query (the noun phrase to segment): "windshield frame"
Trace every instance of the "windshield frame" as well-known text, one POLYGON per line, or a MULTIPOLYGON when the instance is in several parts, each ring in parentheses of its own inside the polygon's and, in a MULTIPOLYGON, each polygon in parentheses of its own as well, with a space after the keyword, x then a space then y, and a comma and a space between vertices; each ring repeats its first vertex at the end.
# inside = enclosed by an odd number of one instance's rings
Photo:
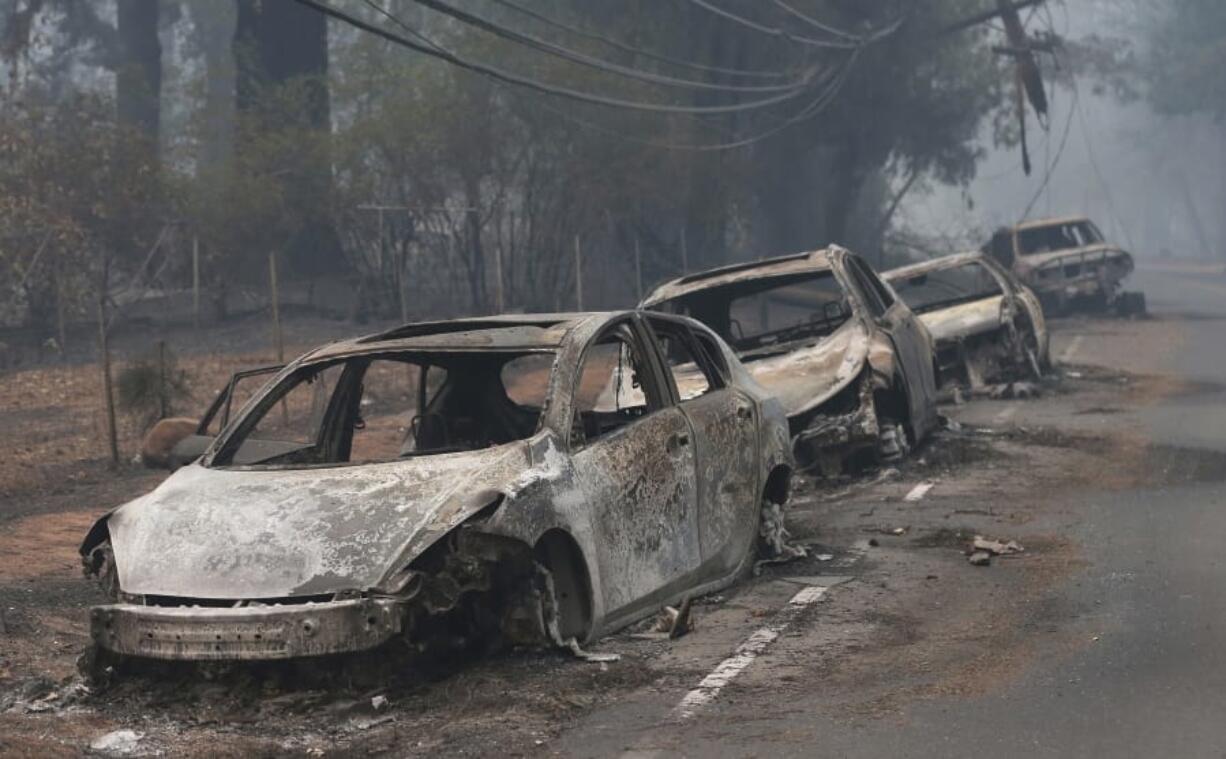
MULTIPOLYGON (((312 361, 304 358, 289 365, 250 399, 221 432, 200 461, 202 467, 224 471, 285 471, 386 465, 453 453, 479 452, 502 446, 459 451, 443 451, 433 454, 420 453, 382 461, 331 461, 308 463, 234 463, 234 458, 253 430, 282 398, 304 381, 308 373, 318 374, 338 365, 343 366, 341 374, 331 391, 314 447, 323 445, 328 435, 335 435, 336 416, 340 413, 336 407, 345 392, 357 391, 357 401, 361 400, 361 383, 347 389, 344 384, 359 363, 366 362, 362 375, 374 361, 400 361, 408 365, 420 365, 425 357, 474 355, 505 356, 498 369, 500 376, 507 363, 526 356, 548 355, 553 357, 546 380, 543 399, 532 434, 505 444, 521 442, 539 434, 546 425, 548 411, 553 404, 562 351, 560 347, 537 347, 510 349, 430 348, 403 349, 373 346, 370 350, 335 355, 312 361)), ((439 364, 428 362, 431 368, 439 364)))

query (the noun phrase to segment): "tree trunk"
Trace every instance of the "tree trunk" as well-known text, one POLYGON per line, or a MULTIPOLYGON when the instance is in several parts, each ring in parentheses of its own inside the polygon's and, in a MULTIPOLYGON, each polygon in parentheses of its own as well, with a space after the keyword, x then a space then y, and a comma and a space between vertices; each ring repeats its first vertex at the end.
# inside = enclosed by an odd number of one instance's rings
MULTIPOLYGON (((236 67, 236 104, 247 129, 262 132, 299 129, 326 140, 332 126, 327 76, 329 63, 326 16, 289 0, 239 0, 233 50, 236 67), (287 92, 290 98, 276 97, 287 92)), ((304 147, 293 171, 282 177, 289 206, 304 220, 289 245, 288 258, 293 274, 312 277, 344 270, 339 237, 329 218, 332 172, 329 151, 304 147)))
POLYGON ((141 132, 156 146, 159 135, 160 115, 160 97, 162 78, 162 51, 158 35, 158 14, 159 0, 117 0, 118 34, 120 45, 120 58, 116 74, 117 112, 121 123, 141 132))
POLYGON ((186 4, 191 14, 198 46, 203 52, 205 67, 205 128, 203 138, 202 160, 206 166, 224 166, 231 159, 234 135, 235 97, 235 71, 232 46, 236 22, 236 8, 232 2, 196 2, 186 4))

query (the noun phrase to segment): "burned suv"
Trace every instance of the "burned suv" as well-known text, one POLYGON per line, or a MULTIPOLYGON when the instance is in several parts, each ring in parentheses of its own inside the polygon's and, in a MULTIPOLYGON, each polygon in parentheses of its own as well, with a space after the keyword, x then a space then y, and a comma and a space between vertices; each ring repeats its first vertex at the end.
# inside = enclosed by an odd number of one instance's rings
POLYGON ((779 397, 788 414, 796 457, 806 468, 828 475, 854 468, 867 458, 889 460, 903 456, 912 444, 925 437, 936 425, 933 343, 927 328, 863 260, 843 248, 833 247, 825 250, 734 265, 683 277, 660 286, 643 301, 643 307, 694 317, 725 338, 757 381, 779 397))
POLYGON ((752 562, 763 522, 778 525, 792 470, 785 411, 748 374, 719 336, 692 320, 659 314, 623 313, 504 317, 417 324, 316 349, 285 367, 231 419, 200 460, 178 470, 153 491, 101 517, 80 547, 87 573, 98 577, 115 600, 90 611, 95 650, 138 657, 189 660, 277 659, 371 649, 398 636, 419 645, 439 636, 505 638, 575 645, 656 612, 662 606, 730 584, 752 562))

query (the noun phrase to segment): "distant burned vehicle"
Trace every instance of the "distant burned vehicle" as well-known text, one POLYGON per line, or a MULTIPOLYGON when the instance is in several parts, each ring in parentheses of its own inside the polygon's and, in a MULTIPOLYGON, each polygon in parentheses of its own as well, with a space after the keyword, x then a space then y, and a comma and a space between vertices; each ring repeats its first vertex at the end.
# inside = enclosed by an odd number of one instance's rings
POLYGON ((741 264, 690 275, 660 286, 643 301, 643 307, 694 317, 712 328, 731 345, 754 377, 781 400, 788 414, 795 454, 802 465, 831 475, 857 465, 866 458, 890 460, 903 456, 911 445, 925 437, 936 424, 933 346, 927 329, 896 294, 857 255, 833 246, 827 250, 741 264))
POLYGON ((1114 309, 1125 315, 1145 312, 1144 294, 1122 292, 1122 283, 1135 269, 1133 256, 1117 247, 1106 243, 1101 232, 1093 222, 1083 216, 1033 221, 997 231, 981 252, 995 259, 1035 292, 1049 312, 1060 313, 1075 309, 1103 310, 1114 309))
POLYGON ((687 597, 725 587, 751 564, 763 524, 777 526, 793 469, 784 410, 754 381, 716 334, 692 320, 663 314, 622 313, 509 317, 417 324, 316 349, 287 366, 246 404, 199 461, 178 470, 154 491, 109 513, 96 523, 80 548, 87 573, 98 577, 115 601, 91 610, 92 639, 101 653, 176 660, 278 659, 370 649, 396 637, 422 647, 433 641, 487 640, 491 636, 579 645, 687 597))
POLYGON ((990 383, 1006 382, 1023 378, 1040 379, 1049 361, 1049 337, 1042 308, 1036 296, 995 262, 977 253, 968 253, 944 257, 885 272, 883 276, 926 325, 935 340, 938 380, 943 385, 952 382, 978 388, 990 383))

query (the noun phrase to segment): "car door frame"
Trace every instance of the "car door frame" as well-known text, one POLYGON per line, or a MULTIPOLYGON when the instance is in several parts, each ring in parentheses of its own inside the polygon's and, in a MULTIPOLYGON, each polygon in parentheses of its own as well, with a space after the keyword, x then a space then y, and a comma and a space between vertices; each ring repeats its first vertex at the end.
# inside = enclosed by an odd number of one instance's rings
POLYGON ((878 277, 876 279, 891 297, 892 301, 889 305, 884 303, 869 278, 871 270, 863 260, 848 251, 844 259, 844 266, 863 298, 873 300, 880 305, 881 315, 870 314, 871 321, 889 338, 896 357, 910 417, 907 421, 915 440, 922 439, 935 422, 935 382, 934 359, 931 339, 923 325, 891 288, 878 277), (903 349, 900 345, 901 330, 910 329, 928 338, 914 352, 903 349), (930 386, 925 389, 923 381, 926 369, 930 386))
MULTIPOLYGON (((641 418, 577 447, 573 438, 573 423, 567 425, 560 436, 564 442, 575 486, 581 490, 584 464, 578 459, 594 445, 612 442, 614 438, 633 434, 633 430, 657 415, 675 415, 685 432, 680 432, 683 464, 680 476, 689 477, 688 504, 685 509, 694 537, 693 555, 685 560, 685 567, 658 586, 632 596, 619 605, 611 602, 614 578, 609 577, 609 556, 599 553, 609 548, 599 538, 591 541, 596 554, 587 562, 596 568, 600 582, 595 586, 603 594, 598 603, 605 617, 601 625, 604 630, 616 627, 623 620, 639 618, 644 610, 673 600, 690 587, 701 568, 701 555, 697 524, 698 489, 697 484, 698 475, 693 448, 693 427, 685 413, 674 400, 656 355, 657 347, 653 337, 635 313, 628 313, 603 325, 587 340, 580 350, 567 393, 567 418, 572 420, 580 405, 575 401, 589 351, 612 331, 627 326, 642 352, 643 367, 659 394, 659 406, 641 418)), ((594 536, 600 535, 600 514, 594 506, 589 516, 589 524, 594 536)), ((658 453, 660 457, 672 456, 666 449, 658 453)))
MULTIPOLYGON (((720 573, 732 572, 743 562, 745 551, 753 546, 737 544, 733 539, 741 522, 749 521, 751 526, 746 533, 755 536, 762 487, 760 462, 757 455, 761 442, 761 410, 753 397, 734 383, 727 369, 710 356, 697 337, 695 326, 684 317, 656 312, 640 314, 642 322, 653 338, 654 350, 673 400, 686 415, 694 435, 694 448, 697 459, 696 480, 698 491, 698 526, 703 568, 720 573), (732 415, 731 424, 748 426, 747 450, 752 453, 741 463, 741 476, 732 478, 734 500, 739 496, 741 501, 729 516, 730 525, 727 538, 717 546, 708 541, 706 526, 717 509, 720 497, 728 482, 725 477, 704 477, 704 451, 720 445, 721 441, 705 439, 706 425, 701 426, 695 417, 703 410, 687 410, 687 404, 709 405, 731 400, 732 415), (713 376, 718 384, 702 396, 686 400, 682 399, 662 344, 652 325, 653 320, 670 324, 681 329, 683 337, 700 370, 710 383, 713 376)), ((738 437, 747 437, 742 430, 738 437)))

